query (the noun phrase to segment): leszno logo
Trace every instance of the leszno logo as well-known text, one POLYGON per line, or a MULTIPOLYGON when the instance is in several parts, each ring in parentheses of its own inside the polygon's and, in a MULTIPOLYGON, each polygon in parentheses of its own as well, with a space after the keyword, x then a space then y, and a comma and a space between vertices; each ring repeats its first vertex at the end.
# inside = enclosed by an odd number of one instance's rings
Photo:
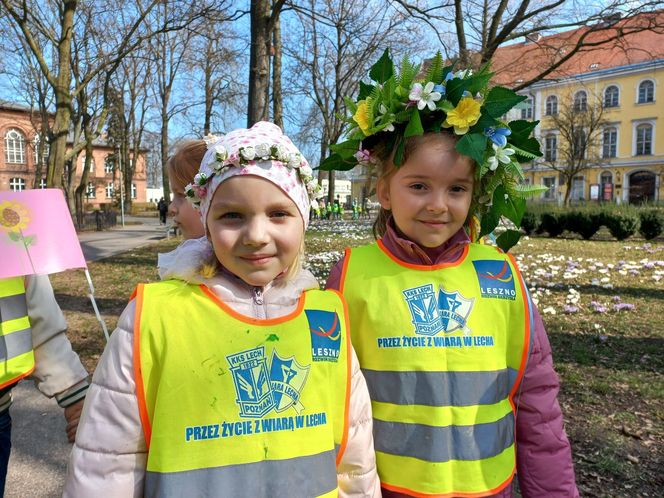
POLYGON ((507 261, 491 260, 472 261, 478 277, 482 297, 486 298, 516 300, 516 295, 514 276, 510 266, 507 261))

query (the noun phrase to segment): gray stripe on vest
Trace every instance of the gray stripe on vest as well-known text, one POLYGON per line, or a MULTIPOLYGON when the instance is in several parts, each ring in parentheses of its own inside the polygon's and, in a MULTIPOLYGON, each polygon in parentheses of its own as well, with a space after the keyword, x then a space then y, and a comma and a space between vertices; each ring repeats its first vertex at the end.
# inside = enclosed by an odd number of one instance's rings
POLYGON ((7 361, 15 357, 33 350, 31 328, 27 328, 22 330, 16 331, 6 335, 0 336, 0 361, 7 361))
POLYGON ((332 492, 337 486, 335 451, 331 450, 315 455, 282 460, 268 460, 252 463, 168 473, 146 472, 145 490, 145 498, 157 497, 162 498, 216 497, 220 496, 237 497, 272 497, 276 496, 309 498, 332 492))
POLYGON ((478 372, 434 372, 412 371, 407 372, 391 371, 381 371, 362 369, 372 400, 400 405, 451 406, 468 406, 494 404, 508 397, 516 373, 511 375, 508 369, 496 371, 478 372))
POLYGON ((4 322, 18 318, 24 317, 28 314, 26 297, 24 293, 2 297, 0 299, 0 320, 4 322))
POLYGON ((380 452, 411 457, 430 462, 447 462, 451 460, 478 460, 490 458, 499 454, 514 442, 514 418, 511 412, 494 423, 479 424, 468 426, 457 426, 437 427, 420 424, 412 424, 374 420, 375 449, 380 452))

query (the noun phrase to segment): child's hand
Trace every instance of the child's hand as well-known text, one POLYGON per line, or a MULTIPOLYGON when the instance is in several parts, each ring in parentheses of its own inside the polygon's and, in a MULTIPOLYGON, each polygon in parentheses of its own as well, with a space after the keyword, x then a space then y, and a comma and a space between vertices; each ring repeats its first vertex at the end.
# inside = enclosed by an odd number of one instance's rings
POLYGON ((64 409, 64 415, 67 423, 66 428, 67 437, 69 442, 73 443, 74 441, 84 402, 84 399, 81 400, 69 406, 64 409))

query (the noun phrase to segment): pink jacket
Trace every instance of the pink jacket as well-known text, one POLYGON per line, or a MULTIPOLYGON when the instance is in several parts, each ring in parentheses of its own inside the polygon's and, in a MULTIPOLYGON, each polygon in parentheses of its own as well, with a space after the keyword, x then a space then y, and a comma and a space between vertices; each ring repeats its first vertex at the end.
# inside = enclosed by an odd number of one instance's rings
MULTIPOLYGON (((519 395, 516 400, 517 406, 516 428, 517 472, 521 493, 524 498, 575 498, 579 496, 576 485, 570 445, 563 427, 563 418, 557 398, 559 381, 553 366, 551 348, 541 317, 533 303, 534 319, 531 349, 519 395)), ((470 241, 463 229, 438 248, 423 248, 399 235, 391 219, 386 234, 381 238, 385 246, 394 256, 405 262, 422 265, 434 265, 455 261, 470 241)), ((326 288, 339 289, 343 259, 332 268, 326 288)), ((512 488, 508 487, 494 497, 507 498, 512 496, 512 488)), ((407 496, 383 489, 383 497, 398 497, 407 496)))

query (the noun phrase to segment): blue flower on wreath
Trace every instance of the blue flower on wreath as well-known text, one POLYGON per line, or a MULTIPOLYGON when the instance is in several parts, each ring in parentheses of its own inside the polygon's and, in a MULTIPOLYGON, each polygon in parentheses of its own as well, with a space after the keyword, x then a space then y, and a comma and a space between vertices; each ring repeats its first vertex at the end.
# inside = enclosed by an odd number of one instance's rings
POLYGON ((446 93, 446 89, 444 85, 440 84, 437 85, 434 85, 433 89, 435 93, 436 92, 440 93, 441 97, 445 97, 446 93))
POLYGON ((487 127, 484 131, 485 136, 491 139, 493 143, 500 147, 505 147, 507 143, 507 136, 511 135, 511 130, 508 128, 498 127, 500 128, 491 127, 487 127))

